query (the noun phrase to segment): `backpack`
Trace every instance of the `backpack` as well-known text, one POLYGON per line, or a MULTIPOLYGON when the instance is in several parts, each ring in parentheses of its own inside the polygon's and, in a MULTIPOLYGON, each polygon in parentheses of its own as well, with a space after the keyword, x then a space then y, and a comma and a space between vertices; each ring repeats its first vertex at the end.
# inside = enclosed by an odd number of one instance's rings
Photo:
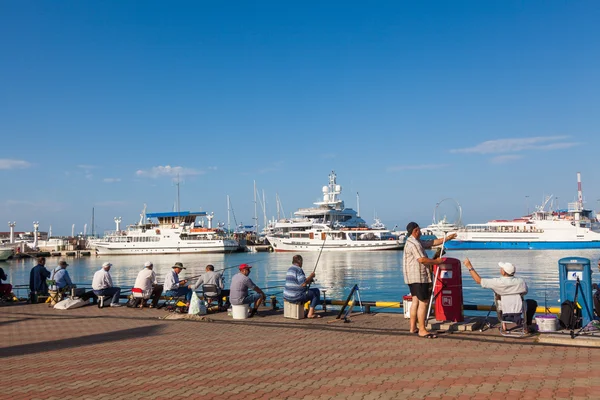
POLYGON ((559 320, 560 324, 563 329, 577 329, 581 327, 581 311, 576 305, 573 301, 567 300, 561 304, 561 311, 559 320))

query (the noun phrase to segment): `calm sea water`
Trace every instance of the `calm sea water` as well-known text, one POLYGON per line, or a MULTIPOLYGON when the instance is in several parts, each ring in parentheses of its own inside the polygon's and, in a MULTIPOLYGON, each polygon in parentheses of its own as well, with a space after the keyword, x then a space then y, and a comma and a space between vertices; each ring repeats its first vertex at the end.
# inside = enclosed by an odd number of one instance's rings
MULTIPOLYGON (((268 294, 274 294, 282 300, 282 288, 276 288, 284 284, 285 274, 291 263, 292 253, 235 253, 237 254, 128 256, 67 258, 69 265, 68 270, 73 282, 90 285, 93 274, 106 261, 113 263, 111 273, 115 285, 132 286, 145 261, 152 261, 160 283, 176 261, 183 262, 186 269, 181 274, 183 278, 200 275, 209 262, 219 269, 246 263, 254 265, 250 277, 268 294)), ((358 284, 362 300, 385 301, 400 301, 409 290, 403 281, 402 266, 402 252, 386 252, 342 253, 322 253, 316 270, 317 282, 315 286, 327 290, 327 298, 345 299, 354 284, 358 284)), ((517 266, 517 275, 525 279, 530 289, 528 297, 536 299, 540 305, 559 306, 558 263, 559 258, 576 256, 590 258, 594 270, 600 254, 600 250, 568 250, 512 251, 508 250, 494 251, 470 251, 450 251, 447 256, 463 260, 468 257, 483 278, 499 277, 498 261, 510 262, 517 266)), ((9 276, 9 283, 19 285, 28 283, 29 270, 36 264, 33 259, 1 261, 0 265, 9 276)), ((463 292, 465 304, 490 305, 492 300, 491 292, 476 285, 463 267, 463 292)), ((319 253, 302 253, 307 274, 313 270, 319 253)), ((232 275, 238 271, 235 267, 224 271, 227 287, 232 275)), ((47 268, 54 267, 58 264, 58 257, 48 257, 47 268)), ((597 271, 593 276, 593 281, 600 281, 600 275, 597 271)))

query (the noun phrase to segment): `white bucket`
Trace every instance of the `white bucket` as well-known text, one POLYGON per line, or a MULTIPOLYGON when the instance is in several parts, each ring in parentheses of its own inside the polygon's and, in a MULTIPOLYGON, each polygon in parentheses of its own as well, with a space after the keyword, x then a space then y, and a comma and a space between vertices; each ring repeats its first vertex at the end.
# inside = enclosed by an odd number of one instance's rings
POLYGON ((249 309, 249 305, 245 304, 243 305, 232 305, 232 315, 233 319, 246 319, 248 316, 249 309))
POLYGON ((410 319, 410 311, 412 303, 412 296, 410 295, 405 295, 407 296, 403 296, 403 308, 404 318, 406 319, 410 319))
POLYGON ((554 315, 544 315, 535 317, 535 320, 538 327, 538 332, 554 332, 558 330, 558 318, 554 315))

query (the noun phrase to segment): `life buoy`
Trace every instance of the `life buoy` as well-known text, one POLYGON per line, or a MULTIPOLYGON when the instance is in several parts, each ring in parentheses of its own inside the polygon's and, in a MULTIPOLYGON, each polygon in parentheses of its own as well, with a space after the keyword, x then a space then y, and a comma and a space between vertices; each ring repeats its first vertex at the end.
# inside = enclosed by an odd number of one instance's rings
POLYGON ((156 234, 160 234, 160 229, 156 229, 155 233, 156 231, 156 234))
POLYGON ((393 241, 394 239, 395 238, 390 238, 387 240, 393 241))
POLYGON ((174 224, 172 224, 172 229, 175 229, 176 225, 174 224))

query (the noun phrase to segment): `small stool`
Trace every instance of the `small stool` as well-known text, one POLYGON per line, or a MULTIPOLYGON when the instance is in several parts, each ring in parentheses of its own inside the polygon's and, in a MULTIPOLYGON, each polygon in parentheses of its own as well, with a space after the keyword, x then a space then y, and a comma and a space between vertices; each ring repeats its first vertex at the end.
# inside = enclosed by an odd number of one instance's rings
POLYGON ((248 304, 244 304, 242 305, 232 305, 232 315, 233 319, 246 319, 248 316, 249 310, 249 306, 248 304))
POLYGON ((287 301, 284 300, 284 317, 286 318, 297 319, 297 320, 305 318, 304 307, 303 303, 291 303, 287 301))
POLYGON ((112 296, 105 296, 99 295, 97 296, 98 300, 98 308, 103 308, 104 306, 104 300, 112 298, 112 296))

